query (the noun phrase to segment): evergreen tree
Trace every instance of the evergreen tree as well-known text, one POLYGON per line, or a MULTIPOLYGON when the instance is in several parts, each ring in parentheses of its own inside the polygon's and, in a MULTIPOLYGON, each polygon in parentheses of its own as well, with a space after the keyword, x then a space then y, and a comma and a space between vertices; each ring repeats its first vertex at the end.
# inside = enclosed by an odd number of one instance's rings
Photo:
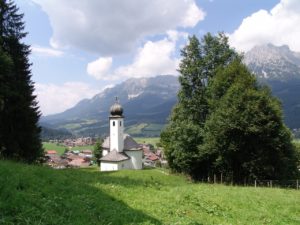
MULTIPOLYGON (((10 59, 11 65, 11 70, 1 74, 3 81, 1 84, 3 107, 0 118, 1 120, 0 134, 2 141, 1 155, 5 157, 12 158, 29 162, 35 162, 42 154, 42 148, 40 138, 40 128, 38 122, 40 115, 35 96, 33 95, 34 87, 31 77, 30 64, 28 58, 30 51, 28 45, 22 43, 22 39, 27 35, 24 31, 23 14, 18 14, 18 9, 12 1, 0 0, 0 46, 3 53, 10 59)), ((1 64, 5 61, 1 57, 1 64)))
MULTIPOLYGON (((9 90, 7 82, 9 79, 10 74, 11 76, 11 69, 12 63, 9 57, 3 51, 1 47, 0 48, 0 82, 1 86, 0 91, 0 121, 2 121, 2 114, 4 107, 4 101, 5 93, 8 93, 9 90)), ((3 136, 1 131, 0 134, 0 156, 1 158, 1 154, 3 147, 4 149, 3 142, 3 136)))
POLYGON ((95 161, 96 161, 98 166, 100 166, 100 159, 102 156, 102 145, 103 141, 104 140, 100 139, 95 143, 94 148, 94 155, 95 161))

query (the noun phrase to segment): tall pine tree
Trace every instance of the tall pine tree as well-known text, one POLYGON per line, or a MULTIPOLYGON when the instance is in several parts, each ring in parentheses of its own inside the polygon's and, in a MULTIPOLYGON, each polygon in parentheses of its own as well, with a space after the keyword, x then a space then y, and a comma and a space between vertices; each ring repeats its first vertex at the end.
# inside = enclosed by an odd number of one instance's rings
POLYGON ((36 100, 36 96, 33 95, 34 89, 34 85, 31 78, 30 64, 28 58, 30 51, 29 46, 23 43, 22 40, 26 35, 24 29, 23 14, 19 14, 17 6, 12 1, 0 0, 0 38, 1 60, 1 66, 5 66, 6 70, 1 71, 0 79, 1 81, 1 104, 2 109, 0 112, 0 130, 1 156, 7 158, 11 158, 28 162, 35 162, 42 154, 42 149, 40 137, 40 128, 38 122, 40 115, 36 100))
MULTIPOLYGON (((2 114, 4 107, 4 98, 6 94, 9 91, 7 82, 11 73, 12 63, 10 59, 7 55, 2 49, 0 46, 0 82, 1 86, 0 91, 0 121, 2 121, 2 114)), ((0 157, 1 155, 1 151, 3 148, 3 137, 2 132, 0 132, 0 157)), ((0 130, 1 130, 1 126, 0 125, 0 130)))

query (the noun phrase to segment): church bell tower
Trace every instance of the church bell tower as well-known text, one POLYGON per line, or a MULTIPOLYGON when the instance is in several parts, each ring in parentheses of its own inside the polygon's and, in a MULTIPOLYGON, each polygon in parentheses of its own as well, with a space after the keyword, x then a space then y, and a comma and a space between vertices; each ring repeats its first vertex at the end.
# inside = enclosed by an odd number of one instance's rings
POLYGON ((110 111, 110 115, 109 119, 110 123, 110 151, 115 150, 118 152, 123 152, 124 145, 123 134, 123 130, 124 124, 123 109, 119 102, 117 96, 116 99, 115 103, 111 106, 110 111))

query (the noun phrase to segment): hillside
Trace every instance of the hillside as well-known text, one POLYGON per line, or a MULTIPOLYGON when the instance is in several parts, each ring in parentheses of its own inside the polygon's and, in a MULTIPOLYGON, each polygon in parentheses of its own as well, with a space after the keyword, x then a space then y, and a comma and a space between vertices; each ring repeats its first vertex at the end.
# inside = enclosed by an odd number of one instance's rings
POLYGON ((37 166, 32 166, 4 161, 0 161, 0 224, 70 224, 75 225, 96 224, 229 224, 300 224, 300 192, 296 190, 291 190, 271 188, 235 187, 231 186, 200 184, 191 183, 181 176, 169 175, 161 170, 124 171, 100 173, 96 169, 58 170, 37 166))
POLYGON ((131 134, 130 129, 136 130, 137 125, 144 124, 143 129, 137 132, 137 137, 141 132, 146 136, 158 136, 173 106, 177 100, 177 92, 179 88, 178 78, 174 76, 166 75, 164 76, 158 76, 150 78, 135 78, 129 79, 122 83, 115 86, 115 87, 106 89, 102 92, 96 95, 91 99, 85 99, 81 101, 75 106, 61 113, 44 117, 42 117, 40 122, 43 127, 47 127, 59 129, 67 129, 73 133, 78 135, 93 136, 96 134, 102 134, 108 132, 108 124, 109 108, 113 103, 117 95, 125 111, 125 124, 131 134))
POLYGON ((71 133, 66 129, 57 129, 46 127, 44 126, 42 129, 41 136, 42 136, 44 141, 48 140, 55 139, 58 137, 62 138, 60 139, 65 139, 70 138, 72 137, 72 133, 71 133))

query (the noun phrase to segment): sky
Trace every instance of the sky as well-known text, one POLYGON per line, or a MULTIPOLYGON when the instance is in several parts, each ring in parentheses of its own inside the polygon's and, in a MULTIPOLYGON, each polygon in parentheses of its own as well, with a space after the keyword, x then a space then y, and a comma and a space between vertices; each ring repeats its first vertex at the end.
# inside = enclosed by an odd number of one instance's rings
POLYGON ((221 31, 228 35, 231 46, 240 52, 246 52, 256 45, 271 43, 275 45, 288 45, 291 50, 300 52, 300 28, 300 0, 294 0, 150 0, 19 0, 15 0, 20 12, 24 14, 24 20, 28 34, 23 41, 31 47, 32 79, 35 83, 35 91, 42 114, 47 115, 61 112, 75 105, 82 99, 92 97, 106 88, 111 87, 129 78, 147 77, 170 74, 178 75, 177 68, 180 61, 180 51, 188 42, 188 36, 196 35, 199 39, 208 32, 215 34, 221 31))

